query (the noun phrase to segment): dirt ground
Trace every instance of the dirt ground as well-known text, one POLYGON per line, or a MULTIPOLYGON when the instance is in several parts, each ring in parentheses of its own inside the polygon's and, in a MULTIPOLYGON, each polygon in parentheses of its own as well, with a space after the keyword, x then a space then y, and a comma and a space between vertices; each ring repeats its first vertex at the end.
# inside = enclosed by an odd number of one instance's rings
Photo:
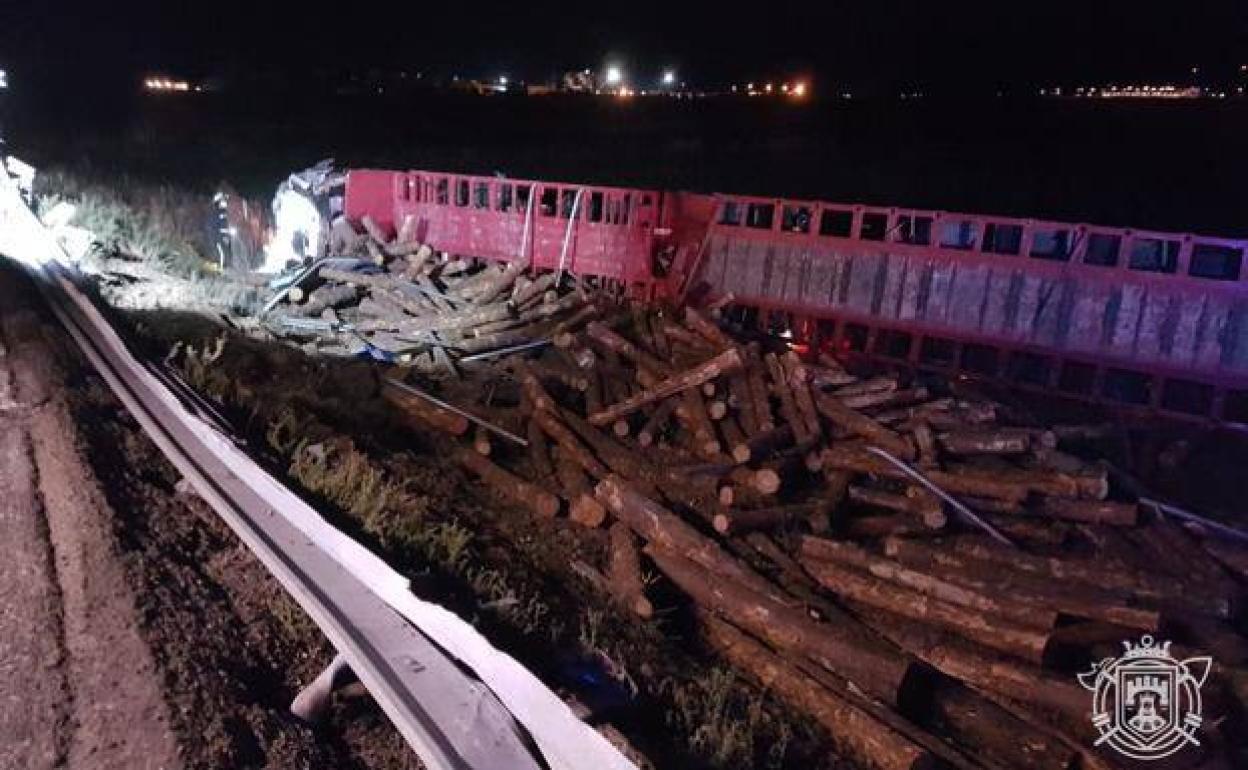
POLYGON ((367 697, 339 697, 329 723, 314 732, 286 715, 290 699, 333 655, 317 630, 202 501, 178 491, 178 476, 89 369, 36 297, 32 284, 13 269, 0 269, 0 466, 0 537, 7 554, 0 564, 0 734, 0 768, 378 768, 420 767, 413 754, 367 697))

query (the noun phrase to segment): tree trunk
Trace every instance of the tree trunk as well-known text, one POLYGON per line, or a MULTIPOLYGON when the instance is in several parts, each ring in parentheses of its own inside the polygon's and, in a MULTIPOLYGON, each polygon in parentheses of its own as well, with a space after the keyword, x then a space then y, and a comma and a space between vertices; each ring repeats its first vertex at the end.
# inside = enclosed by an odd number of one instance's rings
POLYGON ((554 495, 533 484, 525 481, 496 465, 476 451, 466 447, 457 450, 455 457, 463 465, 476 474, 489 486, 512 503, 530 508, 541 518, 552 518, 558 513, 560 506, 559 499, 554 495))
POLYGON ((827 730, 838 749, 851 759, 874 770, 927 770, 936 766, 931 754, 860 707, 824 688, 812 685, 803 673, 763 646, 724 621, 704 615, 706 639, 714 649, 735 667, 744 671, 769 691, 773 692, 797 709, 810 715, 827 730))

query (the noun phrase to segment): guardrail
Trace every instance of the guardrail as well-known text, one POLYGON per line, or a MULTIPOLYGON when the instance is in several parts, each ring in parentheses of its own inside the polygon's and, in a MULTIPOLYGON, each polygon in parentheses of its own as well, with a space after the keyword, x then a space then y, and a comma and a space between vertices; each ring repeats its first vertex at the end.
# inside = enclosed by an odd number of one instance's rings
POLYGON ((445 770, 521 770, 525 768, 635 770, 634 766, 518 662, 492 647, 475 629, 448 611, 411 594, 408 581, 372 553, 330 525, 295 494, 261 468, 219 427, 188 411, 167 387, 137 360, 87 296, 78 289, 60 247, 27 207, 9 177, 0 173, 0 253, 20 261, 35 278, 48 303, 97 370, 160 449, 302 607, 349 664, 427 767, 445 770))

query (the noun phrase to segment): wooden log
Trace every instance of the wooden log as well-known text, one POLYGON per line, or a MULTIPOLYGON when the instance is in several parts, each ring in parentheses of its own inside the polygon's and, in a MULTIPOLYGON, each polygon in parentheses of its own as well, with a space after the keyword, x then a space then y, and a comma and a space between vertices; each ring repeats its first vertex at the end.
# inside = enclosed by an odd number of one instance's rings
POLYGON ((401 415, 415 420, 416 429, 433 428, 455 436, 460 436, 467 432, 470 422, 463 416, 442 408, 424 399, 414 396, 383 380, 381 391, 382 398, 398 409, 401 415))
MULTIPOLYGON (((587 325, 586 332, 590 338, 606 349, 629 360, 655 377, 668 377, 673 373, 670 366, 613 331, 601 322, 594 321, 587 325)), ((697 381, 687 387, 700 386, 702 381, 697 381)))
POLYGON ((669 398, 660 402, 651 413, 637 435, 638 444, 643 447, 648 447, 652 445, 664 428, 680 402, 675 398, 669 398))
POLYGON ((764 579, 727 553, 710 538, 700 533, 682 519, 638 492, 620 477, 612 475, 598 483, 594 494, 612 513, 646 541, 668 551, 681 554, 699 565, 707 574, 725 578, 782 606, 786 605, 786 599, 764 579))
POLYGON ((1039 608, 1036 603, 1021 603, 1013 601, 1009 593, 1000 591, 979 591, 910 567, 900 562, 880 556, 854 544, 804 535, 800 542, 799 555, 808 560, 832 561, 864 572, 874 577, 922 594, 943 602, 968 608, 987 615, 999 617, 1019 626, 1045 632, 1055 627, 1059 618, 1058 610, 1039 608))
POLYGON ((511 301, 518 306, 524 306, 554 287, 556 278, 556 273, 550 272, 542 275, 518 289, 513 293, 511 301))
POLYGON ((770 530, 791 525, 807 516, 812 509, 812 504, 794 504, 794 505, 766 508, 742 510, 726 510, 715 514, 712 519, 712 526, 718 532, 726 536, 735 536, 759 530, 770 530))
MULTIPOLYGON (((953 473, 931 470, 924 473, 929 480, 949 493, 957 495, 968 495, 1017 502, 1024 500, 1030 491, 1026 485, 1003 480, 993 473, 964 471, 953 473)), ((869 473, 880 477, 906 481, 910 479, 894 466, 856 446, 836 445, 825 448, 822 453, 823 467, 862 473, 869 473)))
POLYGON ((838 534, 849 538, 874 539, 892 536, 913 537, 928 537, 938 533, 927 527, 910 515, 902 514, 891 514, 889 515, 854 516, 839 518, 835 523, 835 529, 838 534))
POLYGON ((762 358, 768 371, 771 394, 776 398, 779 404, 779 412, 783 423, 791 425, 797 442, 804 443, 811 438, 806 425, 798 413, 794 396, 788 382, 788 378, 776 354, 768 353, 762 358))
POLYGON ((525 397, 534 411, 552 411, 555 407, 555 401, 544 388, 537 374, 526 360, 518 357, 511 366, 522 388, 525 397))
POLYGON ((1047 497, 1041 502, 1040 511, 1047 516, 1064 520, 1123 527, 1135 527, 1139 521, 1139 506, 1135 503, 1130 503, 1096 500, 1075 500, 1047 497))
POLYGON ((822 428, 817 410, 813 401, 809 372, 795 351, 788 351, 783 358, 782 362, 794 400, 795 407, 799 418, 803 423, 808 439, 817 441, 822 438, 822 428))
POLYGON ((869 611, 859 616, 865 624, 938 670, 975 688, 1004 696, 1019 702, 1053 710, 1077 720, 1084 720, 1089 710, 1089 694, 1071 678, 1059 678, 1037 667, 1018 662, 958 639, 953 635, 916 625, 910 621, 877 611, 869 611))
POLYGON ((781 603, 734 580, 701 568, 695 562, 650 543, 645 550, 662 572, 701 607, 727 620, 736 626, 757 636, 787 655, 804 655, 853 682, 867 693, 905 711, 911 706, 916 695, 915 689, 922 675, 905 657, 872 642, 850 623, 821 623, 811 619, 803 609, 781 603))
POLYGON ((381 245, 387 244, 389 240, 385 231, 371 216, 366 214, 361 218, 361 223, 365 230, 372 240, 381 245))
POLYGON ((516 279, 521 276, 527 266, 522 261, 518 260, 508 264, 500 274, 486 282, 474 293, 473 302, 477 305, 487 305, 503 294, 509 292, 516 279))
POLYGON ((845 406, 831 396, 821 393, 814 393, 814 400, 818 411, 834 425, 883 449, 903 460, 912 460, 915 455, 914 446, 909 440, 883 426, 871 418, 845 406))
POLYGON ((555 471, 564 497, 569 503, 569 520, 591 529, 600 527, 606 519, 606 509, 594 496, 592 486, 580 464, 560 450, 555 461, 555 471))
POLYGON ((878 392, 840 398, 840 402, 847 407, 860 410, 877 409, 925 401, 929 396, 927 388, 921 386, 912 388, 878 392))
POLYGON ((752 358, 746 374, 753 405, 753 411, 755 415, 757 432, 763 433, 773 430, 776 426, 771 409, 769 391, 767 387, 764 367, 762 363, 756 359, 752 358))
POLYGON ((733 459, 739 463, 756 462, 764 460, 770 457, 775 453, 792 445, 795 439, 794 428, 790 425, 784 425, 755 435, 743 444, 738 443, 731 448, 733 459))
POLYGON ((559 323, 552 332, 551 336, 554 343, 557 347, 567 347, 573 344, 577 337, 574 332, 600 314, 601 310, 598 306, 592 303, 588 303, 581 307, 574 313, 559 323))
POLYGON ((526 362, 528 370, 540 378, 557 381, 570 389, 581 392, 587 391, 589 384, 589 377, 578 369, 572 369, 553 361, 534 360, 526 362))
POLYGON ((1094 770, 1091 766, 1077 763, 1077 752, 1049 729, 1038 729, 987 697, 957 682, 941 682, 933 693, 931 716, 923 725, 957 745, 969 747, 977 763, 993 770, 1070 770, 1078 765, 1082 770, 1094 770))
POLYGON ((895 391, 899 386, 897 378, 891 375, 887 375, 865 379, 837 388, 832 395, 839 399, 868 394, 895 391))
POLYGON ((482 455, 465 446, 455 452, 456 460, 478 476, 489 486, 512 503, 530 508, 538 516, 544 518, 552 518, 558 513, 560 506, 559 500, 556 496, 533 484, 523 480, 498 466, 482 455))
POLYGON ((729 624, 710 616, 704 616, 703 625, 707 642, 733 666, 744 671, 764 688, 774 693, 797 709, 810 715, 827 730, 837 748, 848 757, 874 770, 927 770, 937 765, 930 753, 847 699, 821 687, 811 685, 803 672, 729 624))
MULTIPOLYGON (((936 579, 959 585, 978 593, 1008 595, 1011 602, 1048 610, 1055 610, 1068 615, 1113 623, 1130 628, 1151 631, 1159 630, 1163 622, 1162 613, 1155 608, 1131 606, 1122 592, 1106 590, 1094 583, 1054 580, 1054 576, 1038 576, 1010 571, 1007 566, 963 557, 944 548, 939 548, 903 537, 889 537, 884 542, 884 553, 908 568, 927 574, 936 579)), ((1025 554, 1019 554, 1023 559, 1032 558, 1025 554)))
POLYGON ((476 452, 485 457, 490 457, 492 450, 492 446, 489 432, 480 426, 476 426, 474 430, 472 446, 476 452))
POLYGON ((612 594, 621 605, 640 618, 647 619, 653 617, 653 605, 645 596, 638 551, 634 535, 628 526, 621 521, 617 521, 609 528, 609 555, 607 576, 612 594))
POLYGON ((731 453, 735 459, 735 448, 746 443, 746 437, 735 416, 728 414, 716 422, 719 431, 720 445, 731 453))
POLYGON ((662 323, 663 333, 668 338, 669 344, 682 345, 689 349, 703 353, 712 353, 714 349, 711 343, 699 335, 669 320, 662 323))
POLYGON ((562 455, 582 468, 596 479, 605 478, 609 473, 606 467, 591 453, 562 421, 548 409, 534 409, 532 418, 546 435, 558 445, 562 455))
POLYGON ((542 480, 551 478, 555 472, 545 434, 536 420, 530 418, 526 424, 526 429, 530 462, 537 479, 542 480))
POLYGON ((317 317, 326 309, 339 307, 354 303, 358 297, 358 293, 354 286, 346 285, 326 284, 312 291, 308 296, 306 302, 293 308, 301 317, 317 317))
POLYGON ((760 432, 753 399, 746 373, 741 370, 729 376, 729 403, 737 409, 740 427, 747 437, 752 437, 760 432))
POLYGON ((929 529, 942 529, 949 523, 940 501, 924 491, 912 487, 908 489, 906 494, 897 494, 877 489, 855 485, 848 487, 848 496, 850 500, 874 507, 908 514, 917 518, 929 529))
POLYGON ((874 577, 869 574, 828 561, 804 557, 801 564, 825 589, 845 599, 940 628, 985 646, 1038 664, 1042 662, 1048 645, 1048 633, 1019 625, 1000 617, 987 614, 965 606, 947 602, 874 577))
POLYGON ((680 400, 677 410, 677 415, 692 434, 696 454, 704 459, 717 460, 722 449, 717 438, 710 418, 707 413, 702 395, 695 389, 689 388, 679 394, 680 400))
POLYGON ((834 469, 821 469, 823 481, 823 491, 818 497, 816 506, 809 517, 808 522, 811 530, 817 534, 824 534, 829 532, 834 528, 833 518, 847 494, 849 486, 852 480, 852 474, 847 472, 834 469))
POLYGON ((988 430, 959 431, 944 433, 939 436, 939 441, 943 449, 951 454, 968 455, 986 454, 995 455, 1023 454, 1031 450, 1032 444, 1031 431, 1017 428, 997 428, 988 430))
POLYGON ((695 388, 714 378, 740 369, 743 363, 739 350, 731 348, 698 366, 670 377, 644 390, 630 398, 589 416, 590 423, 600 426, 609 424, 647 404, 664 399, 691 388, 695 388))
POLYGON ((726 348, 733 345, 734 341, 713 322, 703 316, 691 306, 685 306, 684 322, 687 327, 718 348, 726 348))

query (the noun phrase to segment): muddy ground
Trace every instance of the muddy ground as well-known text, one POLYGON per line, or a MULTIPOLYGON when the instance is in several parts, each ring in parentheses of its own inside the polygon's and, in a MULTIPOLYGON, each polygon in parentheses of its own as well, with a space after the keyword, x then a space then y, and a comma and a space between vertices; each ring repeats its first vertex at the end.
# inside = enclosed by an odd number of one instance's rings
POLYGON ((291 698, 333 655, 317 630, 203 502, 179 491, 177 474, 77 353, 24 276, 9 267, 0 270, 0 492, 6 502, 0 520, 0 534, 9 556, 0 561, 0 616, 0 768, 174 768, 419 767, 404 743, 369 698, 339 697, 330 724, 313 732, 286 714, 291 698))

